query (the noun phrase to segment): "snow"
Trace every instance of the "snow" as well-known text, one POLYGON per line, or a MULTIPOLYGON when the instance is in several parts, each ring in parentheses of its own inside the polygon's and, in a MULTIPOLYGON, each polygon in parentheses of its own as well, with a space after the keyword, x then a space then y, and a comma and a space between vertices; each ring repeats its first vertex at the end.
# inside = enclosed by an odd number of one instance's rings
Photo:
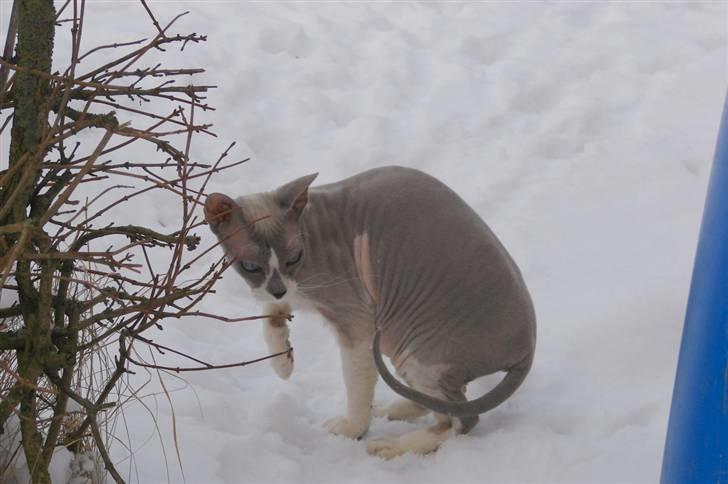
MULTIPOLYGON (((320 424, 346 410, 337 344, 319 315, 298 313, 290 328, 296 366, 289 381, 281 381, 267 363, 242 368, 163 377, 172 401, 147 387, 146 407, 130 403, 111 455, 130 482, 441 482, 653 482, 658 479, 680 334, 700 218, 726 85, 726 2, 702 2, 334 3, 211 2, 151 2, 161 20, 188 9, 177 30, 208 34, 207 45, 186 47, 180 62, 206 68, 205 81, 220 86, 210 96, 217 140, 197 138, 192 149, 194 160, 212 161, 232 139, 240 141, 231 158, 251 157, 251 161, 212 180, 209 189, 235 195, 270 189, 295 177, 319 171, 318 183, 331 182, 371 167, 392 164, 417 167, 440 178, 470 203, 494 230, 521 267, 535 302, 539 324, 537 357, 526 383, 507 403, 485 415, 471 434, 449 440, 437 453, 423 457, 409 455, 387 462, 366 455, 366 443, 329 436, 320 424)), ((230 324, 192 318, 168 321, 154 340, 219 363, 250 359, 267 354, 259 322, 230 324)), ((86 45, 144 37, 151 32, 142 7, 132 3, 87 2, 86 45)), ((243 281, 231 271, 199 309, 234 316, 261 314, 243 281)), ((138 198, 128 215, 137 222, 173 228, 180 214, 174 207, 138 198)), ((430 424, 431 416, 412 424, 375 419, 367 438, 398 434, 430 424)), ((375 403, 388 404, 395 395, 380 382, 375 403)), ((481 394, 488 383, 478 381, 469 390, 470 397, 481 394)), ((220 255, 214 252, 198 263, 204 268, 220 255)), ((213 243, 213 235, 202 229, 203 246, 213 243)), ((169 354, 160 357, 170 364, 181 363, 169 354)))
MULTIPOLYGON (((17 415, 11 415, 7 422, 5 432, 0 435, 0 468, 5 471, 1 476, 3 484, 22 484, 31 482, 31 478, 25 458, 22 451, 16 452, 20 444, 19 421, 17 415)), ((75 459, 73 454, 65 448, 59 447, 54 450, 49 468, 49 472, 52 477, 52 484, 61 484, 68 483, 72 477, 72 469, 75 459)), ((70 484, 88 484, 82 481, 77 481, 70 484)))

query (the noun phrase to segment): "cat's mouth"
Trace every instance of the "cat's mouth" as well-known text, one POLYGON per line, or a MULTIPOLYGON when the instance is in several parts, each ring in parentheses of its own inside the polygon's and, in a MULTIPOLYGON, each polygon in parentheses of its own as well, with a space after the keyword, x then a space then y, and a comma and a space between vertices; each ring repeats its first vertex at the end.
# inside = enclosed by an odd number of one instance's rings
POLYGON ((297 286, 295 282, 280 275, 276 281, 272 276, 268 284, 259 287, 251 288, 251 291, 256 300, 266 303, 276 302, 274 303, 291 303, 295 297, 297 292, 297 286))
POLYGON ((268 290, 262 287, 252 288, 251 292, 255 299, 259 301, 264 303, 277 302, 282 302, 281 299, 283 299, 287 293, 287 292, 283 295, 277 298, 272 295, 268 290))

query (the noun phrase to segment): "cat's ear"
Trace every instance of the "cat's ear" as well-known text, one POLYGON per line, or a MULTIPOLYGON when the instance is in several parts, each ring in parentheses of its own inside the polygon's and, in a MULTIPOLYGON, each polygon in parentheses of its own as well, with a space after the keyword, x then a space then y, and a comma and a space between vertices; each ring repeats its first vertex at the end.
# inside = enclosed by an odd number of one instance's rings
POLYGON ((235 202, 229 197, 223 194, 217 193, 213 193, 206 198, 204 206, 204 213, 205 219, 212 229, 215 230, 222 224, 229 223, 232 217, 233 211, 236 206, 235 202))
POLYGON ((276 196, 282 207, 292 210, 299 217, 308 202, 308 189, 310 185, 318 175, 318 173, 313 174, 307 175, 292 181, 280 187, 276 191, 276 196))

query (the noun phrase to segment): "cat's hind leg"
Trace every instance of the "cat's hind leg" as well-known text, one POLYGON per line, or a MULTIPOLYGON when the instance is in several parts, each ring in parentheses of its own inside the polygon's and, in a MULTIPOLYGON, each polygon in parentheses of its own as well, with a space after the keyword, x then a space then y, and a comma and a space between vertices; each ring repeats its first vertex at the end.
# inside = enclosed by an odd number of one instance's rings
POLYGON ((389 420, 402 421, 411 421, 428 414, 431 411, 407 399, 402 399, 384 407, 375 407, 372 414, 376 417, 384 417, 389 420))
MULTIPOLYGON (((477 424, 479 417, 451 417, 435 413, 436 424, 428 428, 415 431, 396 437, 389 437, 369 440, 367 444, 368 453, 386 459, 390 459, 409 452, 422 455, 436 451, 450 436, 468 432, 477 424)), ((464 392, 465 386, 461 378, 457 375, 436 373, 429 368, 404 369, 408 374, 407 380, 412 387, 433 397, 450 401, 466 401, 464 392)))
MULTIPOLYGON (((384 417, 391 421, 411 421, 428 414, 430 410, 410 400, 404 398, 385 406, 375 406, 373 409, 373 417, 384 417)), ((412 381, 407 381, 408 385, 412 385, 412 381)))
POLYGON ((436 451, 447 439, 452 429, 452 418, 439 414, 435 414, 436 424, 426 429, 422 429, 404 434, 398 437, 388 437, 368 440, 367 445, 367 449, 368 453, 388 460, 408 452, 423 455, 436 451))

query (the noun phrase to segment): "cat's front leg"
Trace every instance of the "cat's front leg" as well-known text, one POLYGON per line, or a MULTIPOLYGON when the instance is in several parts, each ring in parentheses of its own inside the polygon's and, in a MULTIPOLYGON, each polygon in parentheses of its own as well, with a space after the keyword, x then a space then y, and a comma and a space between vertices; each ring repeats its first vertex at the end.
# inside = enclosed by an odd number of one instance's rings
MULTIPOLYGON (((291 309, 289 305, 284 303, 278 304, 271 304, 266 307, 266 314, 271 315, 264 322, 263 330, 264 334, 264 338, 267 344, 270 354, 280 353, 286 351, 290 348, 289 335, 288 319, 291 309)), ((288 379, 293 371, 293 353, 292 351, 284 355, 278 356, 269 360, 271 365, 279 377, 283 379, 288 379)))
POLYGON ((367 341, 349 345, 341 344, 341 355, 344 379, 347 393, 347 404, 348 412, 345 417, 338 417, 327 421, 324 425, 333 434, 345 436, 354 439, 359 439, 368 430, 371 419, 374 390, 377 379, 377 373, 373 360, 371 349, 371 344, 367 341))

